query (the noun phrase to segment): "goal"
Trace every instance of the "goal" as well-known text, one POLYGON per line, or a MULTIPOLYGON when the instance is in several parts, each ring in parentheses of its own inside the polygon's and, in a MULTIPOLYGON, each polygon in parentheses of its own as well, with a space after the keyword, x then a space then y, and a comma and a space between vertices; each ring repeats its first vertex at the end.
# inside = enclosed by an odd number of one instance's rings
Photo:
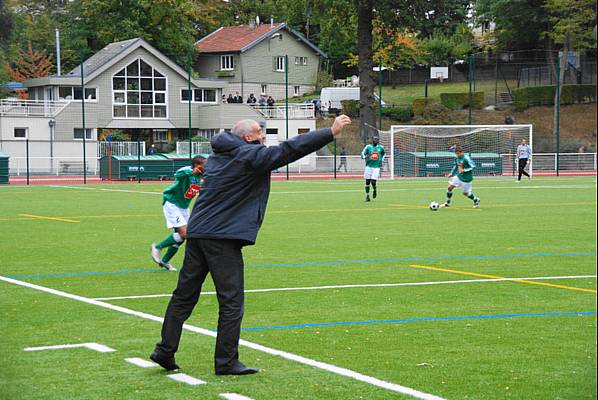
MULTIPOLYGON (((443 126, 395 125, 387 132, 379 132, 381 142, 387 149, 387 155, 390 168, 390 178, 401 177, 439 177, 446 176, 450 171, 453 165, 455 154, 449 150, 453 146, 458 145, 476 162, 475 176, 507 176, 516 175, 518 170, 516 163, 517 147, 524 138, 533 149, 532 125, 450 125, 443 126)), ((531 162, 528 167, 530 176, 533 172, 531 162)))

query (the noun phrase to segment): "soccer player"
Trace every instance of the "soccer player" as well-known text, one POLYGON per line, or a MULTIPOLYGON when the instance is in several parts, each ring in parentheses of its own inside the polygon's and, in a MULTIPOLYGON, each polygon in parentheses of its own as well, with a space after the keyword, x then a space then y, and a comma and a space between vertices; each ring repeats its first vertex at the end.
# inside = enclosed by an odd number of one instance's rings
POLYGON ((369 203, 370 199, 369 193, 370 191, 370 182, 373 189, 373 196, 374 200, 377 196, 377 188, 376 184, 379 177, 381 168, 383 164, 385 153, 384 147, 379 144, 379 138, 375 135, 372 139, 372 144, 368 144, 362 151, 361 158, 365 160, 366 167, 364 172, 365 184, 365 190, 366 196, 365 201, 369 203))
POLYGON ((464 196, 468 197, 469 199, 473 200, 473 207, 477 208, 481 200, 472 193, 473 170, 476 166, 469 156, 465 155, 463 150, 460 146, 456 145, 453 148, 456 155, 455 164, 449 175, 449 185, 447 191, 447 199, 443 206, 450 207, 451 199, 453 194, 452 192, 455 187, 459 187, 462 191, 464 196))
POLYGON ((151 257, 158 265, 170 271, 177 271, 169 262, 176 253, 186 238, 189 215, 188 208, 192 200, 201 188, 202 176, 206 159, 200 156, 197 156, 192 159, 192 167, 182 167, 175 172, 175 182, 166 189, 163 193, 163 210, 166 221, 167 229, 174 229, 174 233, 158 243, 151 244, 151 257), (161 249, 166 249, 164 256, 161 256, 161 249))
POLYGON ((522 175, 528 176, 528 180, 531 180, 531 176, 524 170, 529 161, 531 161, 531 149, 529 145, 527 145, 526 140, 522 138, 521 144, 517 148, 518 170, 518 182, 521 181, 522 175))

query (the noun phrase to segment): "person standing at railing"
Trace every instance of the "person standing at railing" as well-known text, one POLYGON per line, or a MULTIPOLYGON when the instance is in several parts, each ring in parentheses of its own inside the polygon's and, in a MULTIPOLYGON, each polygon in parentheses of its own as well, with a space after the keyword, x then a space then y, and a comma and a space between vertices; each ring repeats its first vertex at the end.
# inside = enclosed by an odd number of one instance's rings
POLYGON ((340 154, 340 163, 338 168, 338 172, 344 167, 345 172, 347 172, 347 153, 345 148, 343 147, 341 147, 340 154))
POLYGON ((267 100, 266 102, 268 107, 271 108, 275 106, 275 100, 271 97, 273 96, 268 96, 267 100))
POLYGON ((517 148, 518 170, 518 182, 521 181, 522 175, 526 175, 530 181, 531 177, 525 170, 526 165, 531 161, 531 149, 529 145, 527 145, 526 140, 522 138, 521 144, 517 148))
POLYGON ((257 101, 257 100, 252 92, 247 99, 247 104, 254 105, 257 101))

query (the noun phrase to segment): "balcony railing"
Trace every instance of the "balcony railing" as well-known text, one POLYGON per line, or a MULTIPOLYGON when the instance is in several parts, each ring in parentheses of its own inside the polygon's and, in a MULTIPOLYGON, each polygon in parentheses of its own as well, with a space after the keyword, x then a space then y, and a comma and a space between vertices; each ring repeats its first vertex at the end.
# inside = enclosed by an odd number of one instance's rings
MULTIPOLYGON (((288 107, 288 119, 311 119, 315 118, 315 109, 313 104, 290 104, 288 107)), ((263 106, 254 104, 252 107, 263 115, 266 119, 286 119, 286 106, 263 106)))
POLYGON ((52 117, 54 117, 68 105, 71 101, 54 101, 34 100, 2 99, 0 102, 0 116, 52 117))

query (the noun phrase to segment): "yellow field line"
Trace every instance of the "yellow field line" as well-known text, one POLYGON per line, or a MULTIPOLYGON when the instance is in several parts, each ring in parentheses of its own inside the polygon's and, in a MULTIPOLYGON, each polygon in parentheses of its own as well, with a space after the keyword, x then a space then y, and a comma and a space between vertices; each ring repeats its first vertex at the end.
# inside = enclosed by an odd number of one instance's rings
MULTIPOLYGON (((471 272, 448 269, 444 268, 427 266, 415 265, 410 265, 410 267, 415 268, 432 270, 437 271, 447 272, 464 275, 472 276, 495 279, 505 279, 505 277, 484 274, 480 274, 471 272)), ((590 289, 581 288, 570 286, 533 281, 525 280, 513 280, 513 282, 528 283, 526 284, 540 285, 559 288, 571 290, 583 291, 585 292, 596 293, 596 290, 590 289)))
POLYGON ((26 217, 33 219, 36 219, 58 221, 72 223, 78 223, 81 221, 75 220, 67 219, 55 217, 40 216, 27 214, 18 214, 19 216, 26 217))

